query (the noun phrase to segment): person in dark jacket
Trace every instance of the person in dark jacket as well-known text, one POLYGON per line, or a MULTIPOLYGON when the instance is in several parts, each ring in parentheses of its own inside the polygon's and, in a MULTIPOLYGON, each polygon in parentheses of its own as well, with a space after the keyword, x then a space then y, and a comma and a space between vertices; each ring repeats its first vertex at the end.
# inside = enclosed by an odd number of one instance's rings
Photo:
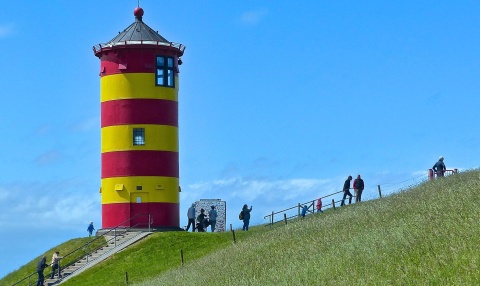
POLYGON ((249 209, 246 203, 243 207, 242 211, 243 213, 243 228, 242 228, 244 231, 248 231, 250 218, 250 213, 252 210, 253 206, 252 205, 249 209))
POLYGON ((446 167, 443 161, 445 159, 441 156, 440 155, 438 162, 437 161, 433 167, 434 172, 436 173, 437 177, 443 177, 446 170, 446 167))
POLYGON ((48 266, 46 263, 46 257, 45 255, 38 261, 36 269, 38 275, 37 286, 43 286, 44 280, 44 269, 48 266))
POLYGON ((359 174, 355 180, 354 179, 353 187, 355 192, 356 198, 355 202, 361 202, 361 196, 364 189, 364 181, 362 180, 360 175, 359 174))
POLYGON ((90 221, 90 223, 87 228, 88 234, 89 232, 89 237, 91 237, 93 232, 95 229, 93 223, 93 221, 90 221))
POLYGON ((349 198, 349 204, 351 204, 352 200, 352 195, 350 191, 349 192, 350 187, 350 183, 352 179, 352 176, 348 176, 348 177, 344 184, 343 189, 343 197, 341 202, 341 206, 345 205, 345 200, 348 194, 349 198))
POLYGON ((200 232, 205 232, 205 222, 206 218, 205 211, 203 208, 200 210, 200 214, 197 217, 197 231, 200 232))
POLYGON ((211 209, 209 212, 209 224, 211 227, 211 232, 213 232, 215 231, 217 215, 217 211, 215 210, 215 206, 213 205, 212 204, 211 209))

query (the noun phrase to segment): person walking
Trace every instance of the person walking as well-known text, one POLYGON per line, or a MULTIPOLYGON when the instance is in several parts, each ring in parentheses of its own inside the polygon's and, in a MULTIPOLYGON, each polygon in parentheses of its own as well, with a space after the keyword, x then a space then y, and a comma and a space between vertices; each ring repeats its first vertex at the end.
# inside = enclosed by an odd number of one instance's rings
POLYGON ((322 213, 323 213, 322 208, 322 204, 323 206, 322 201, 320 197, 317 201, 316 207, 317 211, 317 214, 321 212, 322 213))
POLYGON ((215 206, 213 205, 212 204, 211 209, 209 212, 209 223, 211 227, 211 232, 213 232, 215 231, 217 215, 217 211, 215 210, 215 206))
POLYGON ((362 180, 360 175, 359 174, 355 180, 354 179, 353 187, 355 192, 356 198, 355 202, 361 202, 361 199, 362 193, 364 189, 364 181, 362 180))
POLYGON ((249 209, 246 203, 242 208, 243 216, 243 228, 241 228, 245 231, 248 231, 250 218, 250 213, 252 210, 253 206, 252 205, 249 209))
POLYGON ((352 176, 348 176, 348 177, 344 184, 343 189, 343 197, 341 202, 341 206, 345 205, 345 200, 348 195, 349 197, 349 204, 351 204, 352 200, 352 195, 350 191, 349 192, 350 187, 350 183, 352 179, 352 176))
POLYGON ((438 161, 434 164, 433 169, 436 174, 437 177, 444 177, 444 174, 446 170, 446 167, 443 161, 445 161, 444 160, 443 156, 440 156, 438 161))
POLYGON ((301 214, 302 218, 304 218, 308 209, 307 205, 305 205, 302 207, 301 214))
POLYGON ((90 221, 90 223, 87 228, 88 234, 89 232, 89 237, 93 236, 92 235, 92 233, 95 229, 93 225, 93 221, 90 221))
POLYGON ((191 224, 192 226, 192 232, 195 232, 195 220, 196 214, 195 205, 193 202, 190 208, 189 208, 187 212, 188 222, 186 230, 188 232, 191 224))
POLYGON ((59 251, 57 251, 53 254, 51 264, 52 268, 52 272, 50 276, 50 279, 53 279, 55 274, 55 272, 58 268, 59 279, 61 277, 60 274, 61 270, 60 269, 59 262, 62 257, 59 256, 59 251))
POLYGON ((45 255, 38 261, 36 269, 38 276, 37 284, 35 285, 39 286, 43 286, 44 284, 44 269, 49 266, 46 263, 46 257, 45 255))

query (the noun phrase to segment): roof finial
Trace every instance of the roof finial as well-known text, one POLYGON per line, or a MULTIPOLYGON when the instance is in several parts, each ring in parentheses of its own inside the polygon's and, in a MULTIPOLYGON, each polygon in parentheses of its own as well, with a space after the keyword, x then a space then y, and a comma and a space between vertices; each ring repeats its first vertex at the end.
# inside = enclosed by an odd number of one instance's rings
POLYGON ((142 21, 142 17, 144 14, 144 10, 140 7, 138 7, 134 9, 134 14, 135 18, 139 21, 142 21))

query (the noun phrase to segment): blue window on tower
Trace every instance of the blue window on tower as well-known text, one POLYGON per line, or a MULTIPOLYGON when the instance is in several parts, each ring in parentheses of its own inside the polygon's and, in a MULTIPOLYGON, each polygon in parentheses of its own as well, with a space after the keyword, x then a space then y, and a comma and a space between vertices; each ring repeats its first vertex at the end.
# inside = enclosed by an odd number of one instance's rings
POLYGON ((174 58, 172 57, 161 56, 157 56, 156 65, 156 85, 158 86, 175 87, 174 76, 174 58))
POLYGON ((134 146, 145 145, 145 129, 143 128, 134 128, 133 131, 133 144, 134 146))

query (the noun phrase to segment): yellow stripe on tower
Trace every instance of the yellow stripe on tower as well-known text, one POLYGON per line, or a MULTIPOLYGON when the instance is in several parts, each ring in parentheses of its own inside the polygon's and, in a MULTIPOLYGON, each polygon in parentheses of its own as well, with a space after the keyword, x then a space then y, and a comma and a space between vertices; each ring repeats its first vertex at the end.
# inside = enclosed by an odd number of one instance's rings
POLYGON ((179 182, 179 178, 165 177, 134 176, 136 177, 119 177, 102 179, 102 204, 117 203, 136 203, 130 194, 139 193, 148 191, 149 195, 148 202, 179 203, 179 195, 178 190, 179 182), (137 189, 138 185, 142 187, 142 190, 137 189))
POLYGON ((178 91, 179 81, 178 77, 175 77, 175 88, 165 87, 155 85, 155 73, 125 73, 123 74, 117 74, 101 77, 100 84, 100 90, 101 102, 112 100, 123 99, 145 98, 152 99, 162 99, 178 101, 178 91))
POLYGON ((173 126, 161 125, 133 125, 120 125, 104 127, 101 130, 102 142, 101 151, 102 153, 115 151, 138 150, 157 150, 177 152, 179 151, 178 133, 178 128, 173 126), (145 128, 145 145, 133 145, 133 128, 145 128))

